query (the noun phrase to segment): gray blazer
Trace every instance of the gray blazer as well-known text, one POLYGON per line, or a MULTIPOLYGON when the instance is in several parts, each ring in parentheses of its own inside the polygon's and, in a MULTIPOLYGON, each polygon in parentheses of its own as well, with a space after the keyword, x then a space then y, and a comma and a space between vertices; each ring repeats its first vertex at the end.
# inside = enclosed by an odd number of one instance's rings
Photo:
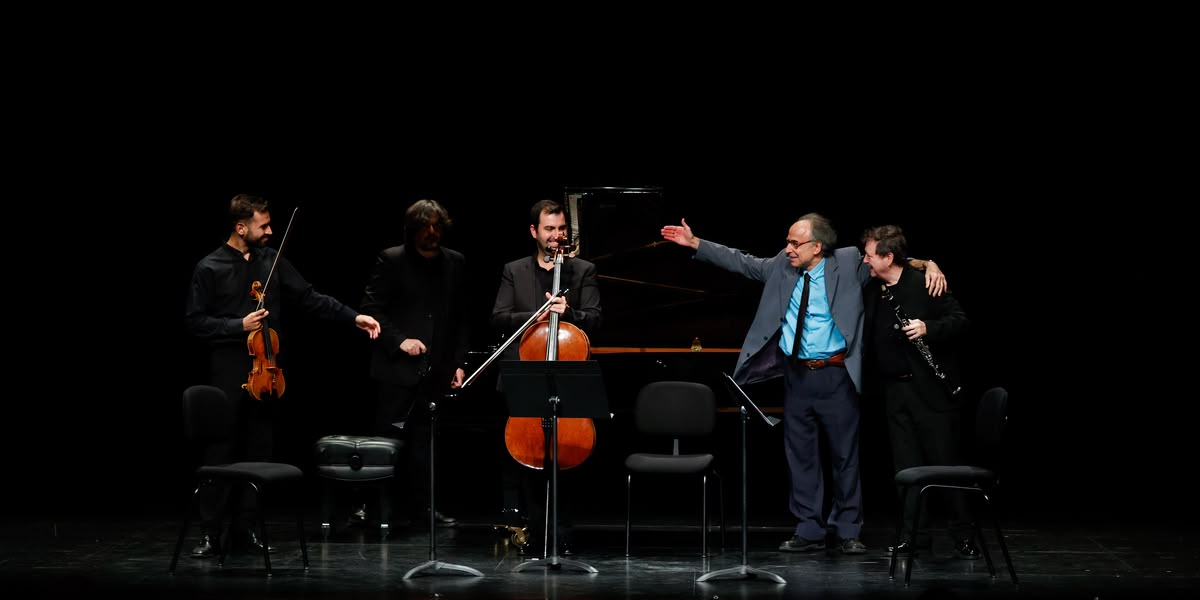
MULTIPOLYGON (((740 250, 702 239, 694 258, 763 283, 764 287, 754 319, 744 341, 732 376, 740 385, 760 382, 783 376, 784 363, 775 351, 785 318, 789 300, 800 274, 797 269, 791 267, 784 249, 772 258, 754 257, 740 250)), ((847 341, 846 367, 859 394, 862 388, 864 303, 863 287, 870 278, 870 268, 863 263, 860 251, 854 247, 837 248, 825 257, 826 293, 834 322, 847 341)))

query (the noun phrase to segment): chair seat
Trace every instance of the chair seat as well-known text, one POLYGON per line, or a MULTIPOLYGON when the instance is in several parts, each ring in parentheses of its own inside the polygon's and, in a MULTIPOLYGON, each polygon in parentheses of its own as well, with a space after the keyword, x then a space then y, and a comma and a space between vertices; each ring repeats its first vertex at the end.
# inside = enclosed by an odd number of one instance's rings
POLYGON ((714 460, 714 454, 686 454, 682 455, 649 453, 634 453, 627 457, 625 463, 626 468, 632 471, 641 473, 682 474, 694 474, 702 472, 708 469, 714 460))
POLYGON ((384 536, 389 531, 391 514, 391 485, 396 473, 396 464, 404 444, 400 439, 376 436, 328 435, 320 438, 314 444, 316 472, 321 481, 322 491, 321 528, 327 537, 332 532, 335 509, 335 497, 332 487, 337 482, 347 483, 355 486, 364 485, 377 486, 379 493, 379 527, 384 536))
POLYGON ((199 467, 196 472, 199 477, 251 481, 257 483, 270 483, 303 478, 303 471, 299 468, 290 464, 262 462, 240 462, 226 465, 212 465, 199 467))
POLYGON ((315 445, 317 473, 322 478, 344 481, 374 481, 392 478, 395 474, 395 465, 403 443, 397 439, 381 437, 338 435, 331 435, 320 438, 315 445))
POLYGON ((912 467, 901 470, 896 474, 894 479, 897 484, 912 486, 935 484, 990 484, 996 480, 996 475, 993 470, 977 466, 965 465, 937 465, 912 467))

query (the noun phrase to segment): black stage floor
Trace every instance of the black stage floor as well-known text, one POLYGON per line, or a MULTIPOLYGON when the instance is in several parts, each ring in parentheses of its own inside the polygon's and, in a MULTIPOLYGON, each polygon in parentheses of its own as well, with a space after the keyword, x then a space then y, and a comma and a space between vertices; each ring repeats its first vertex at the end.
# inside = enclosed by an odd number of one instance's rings
POLYGON ((723 551, 714 525, 712 557, 699 558, 699 531, 677 519, 659 516, 643 520, 634 530, 633 557, 624 556, 623 506, 611 515, 577 520, 570 561, 553 568, 540 561, 513 572, 526 558, 484 518, 461 515, 458 527, 437 529, 435 560, 477 570, 481 577, 449 568, 415 570, 432 558, 428 528, 401 524, 382 539, 378 527, 344 525, 323 536, 314 513, 306 525, 310 566, 304 570, 294 524, 283 515, 268 522, 274 574, 267 578, 260 555, 233 553, 221 567, 215 559, 199 560, 186 556, 198 536, 189 533, 176 573, 167 570, 181 520, 164 509, 131 516, 112 515, 36 517, 8 514, 1 523, 0 588, 5 598, 55 597, 252 598, 700 598, 1073 598, 1077 599, 1195 597, 1200 590, 1200 552, 1195 529, 1102 522, 1080 523, 1083 519, 1009 517, 1003 525, 1020 584, 1011 581, 991 532, 987 532, 997 576, 990 577, 985 561, 964 561, 947 555, 948 545, 935 538, 934 553, 915 560, 911 585, 904 585, 902 563, 895 579, 889 577, 887 548, 893 525, 883 518, 869 519, 863 538, 870 552, 854 557, 832 551, 800 554, 779 552, 776 547, 791 534, 788 523, 758 524, 751 517, 744 554, 739 518, 731 515, 723 551), (782 585, 767 575, 750 578, 739 576, 742 566, 782 577, 782 585), (734 575, 697 582, 705 573, 733 569, 734 575))

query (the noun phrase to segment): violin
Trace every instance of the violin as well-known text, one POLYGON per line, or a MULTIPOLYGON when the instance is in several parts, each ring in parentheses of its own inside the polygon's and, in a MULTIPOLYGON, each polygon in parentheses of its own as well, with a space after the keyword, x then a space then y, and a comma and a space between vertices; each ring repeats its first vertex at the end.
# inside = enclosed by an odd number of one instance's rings
MULTIPOLYGON (((269 396, 281 397, 285 390, 285 379, 282 371, 276 364, 276 356, 279 350, 279 338, 277 333, 269 327, 268 320, 264 318, 259 329, 248 334, 247 343, 249 354, 254 358, 253 365, 248 374, 247 383, 242 386, 256 400, 260 401, 269 396)), ((253 281, 251 294, 258 302, 258 309, 263 309, 265 298, 262 281, 253 281)))
MULTIPOLYGON (((571 323, 559 323, 559 313, 551 312, 549 320, 539 322, 528 328, 521 337, 519 352, 521 360, 587 360, 590 355, 590 343, 585 332, 571 323)), ((521 464, 534 469, 545 468, 549 443, 548 439, 549 419, 534 417, 509 417, 505 430, 505 442, 510 455, 521 464)), ((557 464, 560 470, 573 468, 584 462, 593 452, 596 440, 596 430, 592 419, 584 417, 558 418, 557 464)), ((555 259, 552 296, 560 294, 560 279, 564 253, 569 247, 565 236, 559 236, 555 259)))

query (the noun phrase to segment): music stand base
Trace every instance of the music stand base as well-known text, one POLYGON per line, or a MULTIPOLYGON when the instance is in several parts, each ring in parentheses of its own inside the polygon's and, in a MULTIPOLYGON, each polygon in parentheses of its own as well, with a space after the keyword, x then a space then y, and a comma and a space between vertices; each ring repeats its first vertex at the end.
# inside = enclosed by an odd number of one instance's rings
POLYGON ((428 508, 429 522, 429 560, 409 570, 401 579, 408 579, 420 572, 428 570, 434 575, 444 572, 458 572, 483 577, 483 573, 471 567, 444 562, 437 560, 437 553, 435 493, 436 485, 435 473, 436 465, 435 458, 437 417, 436 408, 436 403, 431 401, 428 406, 430 417, 429 450, 429 504, 428 508))
POLYGON ((771 572, 741 564, 740 566, 712 571, 703 575, 696 580, 698 582, 704 582, 712 579, 725 578, 752 579, 759 577, 765 578, 784 585, 787 582, 780 576, 771 572))
POLYGON ((745 405, 750 404, 760 416, 771 426, 778 424, 778 419, 773 421, 761 411, 728 374, 723 374, 744 401, 739 400, 741 439, 741 493, 742 507, 741 526, 742 548, 742 565, 709 572, 696 579, 698 583, 720 578, 755 579, 761 577, 779 584, 786 584, 785 580, 777 574, 748 566, 748 478, 747 423, 749 419, 749 412, 745 405))
POLYGON ((597 569, 581 561, 552 556, 545 559, 534 558, 525 560, 514 567, 511 572, 520 572, 529 567, 543 567, 549 570, 559 570, 564 566, 574 567, 579 569, 588 573, 598 573, 597 569))
POLYGON ((433 571, 432 575, 442 571, 453 572, 460 572, 476 576, 483 577, 483 573, 475 569, 468 566, 460 565, 434 560, 430 560, 409 570, 403 577, 403 579, 408 579, 420 572, 428 569, 433 571))

